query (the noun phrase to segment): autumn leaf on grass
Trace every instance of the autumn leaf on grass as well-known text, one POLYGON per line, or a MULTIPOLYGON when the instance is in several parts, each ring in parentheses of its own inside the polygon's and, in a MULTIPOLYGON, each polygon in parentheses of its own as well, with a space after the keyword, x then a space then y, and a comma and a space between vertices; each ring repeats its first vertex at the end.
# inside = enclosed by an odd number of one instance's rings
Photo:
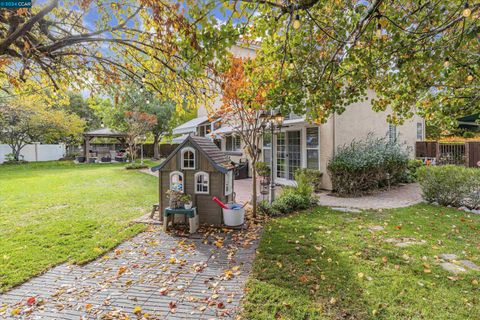
POLYGON ((308 278, 304 275, 303 275, 299 277, 299 281, 302 283, 304 283, 308 281, 308 278))
POLYGON ((388 259, 385 255, 383 258, 382 256, 382 261, 383 263, 387 263, 388 259))
POLYGON ((357 274, 357 275, 359 279, 363 279, 364 277, 364 273, 360 272, 357 274))
POLYGON ((279 269, 280 267, 280 270, 283 266, 282 263, 277 261, 276 263, 279 269))
POLYGON ((424 273, 431 273, 430 265, 426 264, 423 265, 424 269, 424 273))
POLYGON ((127 271, 127 267, 126 266, 122 266, 118 269, 117 274, 119 276, 123 274, 127 271))
POLYGON ((402 228, 402 226, 398 225, 396 226, 395 227, 396 230, 401 230, 402 228))

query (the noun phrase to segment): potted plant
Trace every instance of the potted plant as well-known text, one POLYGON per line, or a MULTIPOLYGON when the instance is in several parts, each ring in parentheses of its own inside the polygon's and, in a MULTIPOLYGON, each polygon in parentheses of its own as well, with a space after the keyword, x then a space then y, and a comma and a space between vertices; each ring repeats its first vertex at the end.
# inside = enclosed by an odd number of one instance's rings
POLYGON ((181 197, 182 199, 183 194, 182 192, 174 190, 168 190, 167 189, 166 194, 169 199, 169 207, 172 209, 176 209, 181 208, 182 204, 181 197))
POLYGON ((187 209, 191 209, 192 207, 191 195, 189 194, 185 194, 181 196, 181 201, 184 205, 184 208, 187 209))

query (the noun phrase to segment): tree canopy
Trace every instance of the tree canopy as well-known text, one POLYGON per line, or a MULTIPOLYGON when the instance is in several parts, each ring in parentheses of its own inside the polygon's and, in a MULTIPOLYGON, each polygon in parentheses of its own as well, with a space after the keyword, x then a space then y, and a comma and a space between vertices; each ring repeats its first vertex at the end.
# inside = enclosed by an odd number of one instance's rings
POLYGON ((260 79, 270 87, 265 97, 265 107, 281 107, 284 111, 307 115, 310 120, 321 123, 335 112, 341 112, 351 103, 365 98, 368 89, 377 92, 372 106, 376 110, 389 110, 391 123, 400 123, 415 112, 438 124, 451 124, 456 116, 479 112, 480 44, 480 3, 464 0, 438 1, 401 0, 397 1, 379 0, 248 0, 228 1, 214 0, 161 2, 150 0, 120 0, 106 4, 98 0, 67 0, 61 8, 56 0, 52 0, 29 10, 0 10, 0 82, 4 91, 12 92, 48 88, 92 88, 116 85, 125 80, 147 87, 159 96, 194 106, 205 102, 202 97, 213 98, 213 94, 198 94, 216 87, 211 85, 225 69, 229 62, 227 50, 238 41, 257 47, 257 65, 265 67, 260 79), (98 18, 94 25, 86 22, 92 15, 98 18))

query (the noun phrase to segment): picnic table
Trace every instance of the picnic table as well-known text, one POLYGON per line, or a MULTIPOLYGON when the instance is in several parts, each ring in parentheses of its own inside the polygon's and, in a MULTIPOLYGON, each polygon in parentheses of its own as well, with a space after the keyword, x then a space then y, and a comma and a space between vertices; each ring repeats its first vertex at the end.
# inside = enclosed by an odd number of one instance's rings
POLYGON ((175 215, 183 215, 186 221, 188 218, 189 228, 189 232, 194 234, 197 230, 199 225, 199 218, 197 213, 196 206, 189 209, 181 208, 177 208, 173 209, 173 208, 168 207, 164 209, 163 217, 164 215, 163 224, 163 231, 167 231, 170 219, 174 227, 175 218, 174 220, 175 215))

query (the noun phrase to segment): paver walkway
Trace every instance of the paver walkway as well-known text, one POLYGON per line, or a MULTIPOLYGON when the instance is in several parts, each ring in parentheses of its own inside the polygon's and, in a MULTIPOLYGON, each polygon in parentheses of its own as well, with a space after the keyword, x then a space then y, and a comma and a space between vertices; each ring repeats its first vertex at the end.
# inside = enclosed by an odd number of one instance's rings
POLYGON ((360 209, 385 209, 405 207, 413 205, 422 202, 420 186, 416 183, 393 187, 389 190, 383 191, 361 197, 353 198, 346 198, 333 196, 326 192, 319 194, 319 205, 334 207, 359 208, 360 209))
POLYGON ((117 249, 84 266, 60 265, 0 296, 0 318, 11 319, 185 319, 206 319, 233 318, 237 312, 243 293, 243 287, 253 262, 260 227, 252 227, 248 230, 234 231, 215 229, 204 229, 202 233, 184 237, 164 233, 159 227, 155 226, 120 245, 117 249))

